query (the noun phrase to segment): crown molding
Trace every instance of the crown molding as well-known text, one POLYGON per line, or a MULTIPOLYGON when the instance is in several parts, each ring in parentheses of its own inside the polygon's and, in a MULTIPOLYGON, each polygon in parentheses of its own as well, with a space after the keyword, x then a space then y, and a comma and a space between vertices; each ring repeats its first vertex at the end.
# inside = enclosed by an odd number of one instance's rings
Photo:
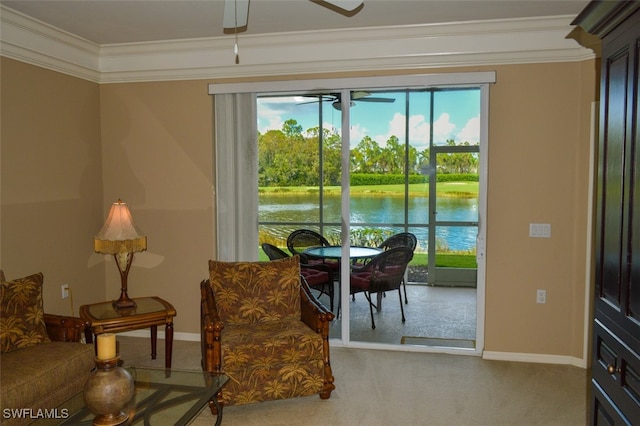
POLYGON ((92 81, 99 81, 100 77, 99 64, 99 46, 81 38, 0 5, 0 55, 38 66, 92 81))
POLYGON ((235 65, 234 36, 137 43, 97 45, 0 5, 0 55, 100 83, 233 78, 382 70, 579 61, 593 58, 595 54, 570 38, 572 16, 437 24, 269 34, 238 36, 240 64, 235 65))

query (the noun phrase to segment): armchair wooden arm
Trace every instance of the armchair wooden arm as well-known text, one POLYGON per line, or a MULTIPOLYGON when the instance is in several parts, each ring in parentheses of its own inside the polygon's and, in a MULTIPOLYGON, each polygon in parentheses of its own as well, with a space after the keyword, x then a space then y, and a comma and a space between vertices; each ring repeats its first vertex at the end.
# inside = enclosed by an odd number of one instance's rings
POLYGON ((329 327, 330 323, 334 318, 334 314, 325 307, 311 292, 306 280, 301 275, 301 319, 305 324, 318 333, 321 333, 324 338, 325 332, 328 339, 329 327))
POLYGON ((203 370, 214 373, 220 373, 222 365, 220 336, 224 325, 219 317, 213 292, 209 280, 203 280, 200 285, 201 289, 201 325, 202 365, 203 370))
POLYGON ((87 322, 78 317, 74 317, 48 314, 44 313, 44 320, 49 338, 53 341, 76 342, 80 342, 83 335, 88 326, 87 322))
POLYGON ((301 287, 300 291, 301 297, 301 320, 314 331, 322 336, 323 350, 324 387, 320 394, 321 399, 328 399, 335 388, 330 361, 329 348, 329 330, 331 321, 334 319, 334 314, 321 304, 311 292, 304 278, 301 275, 301 287))

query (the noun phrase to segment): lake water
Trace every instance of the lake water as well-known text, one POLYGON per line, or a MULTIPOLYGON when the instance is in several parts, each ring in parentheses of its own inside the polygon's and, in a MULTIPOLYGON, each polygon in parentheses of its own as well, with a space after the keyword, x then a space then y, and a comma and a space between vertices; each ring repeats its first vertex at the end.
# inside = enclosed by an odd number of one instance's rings
MULTIPOLYGON (((269 233, 283 240, 294 230, 302 227, 302 223, 317 223, 321 221, 318 194, 260 194, 259 199, 259 222, 281 222, 282 225, 271 225, 260 227, 269 229, 269 233)), ((370 224, 366 227, 383 229, 393 233, 402 231, 405 215, 404 199, 400 197, 384 196, 351 196, 350 219, 352 230, 357 229, 359 224, 370 224)), ((437 198, 437 221, 455 221, 478 222, 477 198, 439 198, 437 198)), ((447 247, 454 251, 464 251, 475 250, 477 226, 439 226, 436 231, 437 248, 447 247)), ((426 251, 428 232, 428 197, 411 197, 408 204, 408 215, 409 231, 417 235, 419 243, 418 251, 426 251)), ((335 235, 339 235, 341 211, 341 200, 339 194, 324 197, 324 208, 322 212, 322 222, 332 224, 335 235)), ((325 230, 325 236, 332 231, 325 230)))

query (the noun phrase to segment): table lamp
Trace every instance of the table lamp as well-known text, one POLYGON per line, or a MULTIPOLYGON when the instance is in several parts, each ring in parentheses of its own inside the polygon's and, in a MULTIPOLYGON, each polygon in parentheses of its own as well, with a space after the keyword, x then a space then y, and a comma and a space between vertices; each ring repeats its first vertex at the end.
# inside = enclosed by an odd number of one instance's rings
POLYGON ((126 204, 119 199, 117 202, 112 205, 110 211, 103 227, 94 238, 94 251, 98 253, 107 254, 113 254, 121 276, 121 292, 119 300, 113 302, 115 309, 136 307, 135 301, 131 300, 127 293, 127 277, 133 258, 133 253, 138 252, 145 251, 147 247, 147 242, 146 238, 135 225, 130 212, 126 204))

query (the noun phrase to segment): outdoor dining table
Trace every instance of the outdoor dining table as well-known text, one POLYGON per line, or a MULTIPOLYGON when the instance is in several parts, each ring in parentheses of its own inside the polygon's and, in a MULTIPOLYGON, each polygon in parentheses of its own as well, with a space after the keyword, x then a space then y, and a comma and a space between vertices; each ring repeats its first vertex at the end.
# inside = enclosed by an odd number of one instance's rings
MULTIPOLYGON (((307 248, 303 253, 308 257, 314 259, 323 259, 340 260, 342 256, 342 246, 326 246, 322 247, 315 247, 307 248)), ((356 246, 349 246, 349 256, 350 260, 354 260, 373 257, 382 252, 383 250, 379 248, 356 246)))
MULTIPOLYGON (((305 249, 303 252, 309 259, 324 259, 341 261, 342 255, 342 246, 319 246, 305 249)), ((373 247, 353 246, 349 246, 349 255, 350 261, 371 258, 381 253, 383 249, 373 247)), ((338 317, 340 316, 341 298, 341 273, 338 273, 338 280, 339 287, 338 298, 338 317)), ((380 303, 380 295, 378 295, 378 302, 376 307, 379 311, 380 303)))

